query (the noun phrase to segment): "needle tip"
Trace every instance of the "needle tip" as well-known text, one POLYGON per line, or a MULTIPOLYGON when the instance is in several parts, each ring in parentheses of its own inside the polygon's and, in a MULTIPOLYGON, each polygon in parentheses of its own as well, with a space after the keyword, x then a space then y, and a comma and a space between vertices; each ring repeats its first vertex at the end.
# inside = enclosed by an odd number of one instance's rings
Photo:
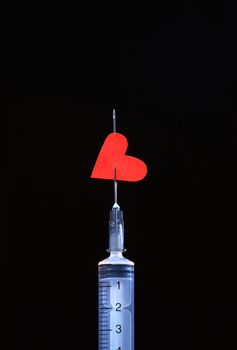
POLYGON ((114 108, 113 110, 113 114, 112 112, 113 120, 113 132, 116 132, 116 113, 114 108))

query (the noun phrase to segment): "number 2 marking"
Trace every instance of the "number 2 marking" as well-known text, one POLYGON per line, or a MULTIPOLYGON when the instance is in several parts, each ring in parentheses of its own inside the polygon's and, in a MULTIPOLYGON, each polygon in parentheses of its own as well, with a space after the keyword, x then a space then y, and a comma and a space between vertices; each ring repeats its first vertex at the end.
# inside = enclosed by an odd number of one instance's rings
POLYGON ((121 308, 120 310, 121 306, 121 303, 116 303, 116 311, 121 311, 121 308))

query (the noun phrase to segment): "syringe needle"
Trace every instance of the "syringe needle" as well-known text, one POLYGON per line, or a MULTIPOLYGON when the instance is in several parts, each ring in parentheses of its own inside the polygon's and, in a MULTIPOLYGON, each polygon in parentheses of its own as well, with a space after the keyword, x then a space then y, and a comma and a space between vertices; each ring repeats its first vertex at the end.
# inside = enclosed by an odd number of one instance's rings
POLYGON ((112 113, 113 117, 113 132, 117 133, 116 132, 116 113, 114 108, 113 111, 113 115, 112 113))
MULTIPOLYGON (((117 187, 116 172, 116 166, 114 169, 114 201, 116 205, 117 203, 117 187)), ((113 132, 116 132, 116 113, 114 108, 113 110, 113 114, 112 112, 113 120, 113 132)))
POLYGON ((114 168, 114 201, 116 205, 117 203, 117 187, 116 172, 116 168, 114 168))

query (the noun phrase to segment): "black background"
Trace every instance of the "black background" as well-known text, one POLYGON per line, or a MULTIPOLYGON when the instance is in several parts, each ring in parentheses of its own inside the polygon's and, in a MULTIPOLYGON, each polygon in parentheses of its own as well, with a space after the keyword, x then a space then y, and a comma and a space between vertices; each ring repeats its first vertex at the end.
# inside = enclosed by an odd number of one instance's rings
POLYGON ((225 4, 192 2, 192 4, 162 2, 156 7, 148 4, 130 6, 121 1, 102 1, 95 5, 90 2, 79 3, 77 8, 64 4, 51 8, 39 4, 2 11, 1 66, 1 214, 1 288, 3 295, 1 306, 1 350, 30 349, 97 349, 97 262, 105 258, 108 241, 108 215, 113 202, 113 182, 90 179, 91 172, 103 141, 112 130, 112 109, 116 107, 118 131, 126 135, 129 143, 128 153, 144 160, 148 167, 148 174, 143 181, 135 183, 119 183, 119 203, 124 211, 125 220, 127 257, 136 262, 136 350, 149 349, 214 349, 218 345, 226 349, 236 349, 236 259, 234 207, 236 122, 236 6, 231 2, 225 4))

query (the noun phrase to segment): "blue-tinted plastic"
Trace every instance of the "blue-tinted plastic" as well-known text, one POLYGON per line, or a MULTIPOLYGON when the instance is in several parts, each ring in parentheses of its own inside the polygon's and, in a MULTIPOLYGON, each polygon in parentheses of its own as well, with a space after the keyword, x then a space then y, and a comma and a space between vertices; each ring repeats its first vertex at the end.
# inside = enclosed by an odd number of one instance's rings
POLYGON ((99 350, 134 350, 134 265, 114 264, 104 264, 99 266, 99 287, 98 289, 99 297, 99 350))

